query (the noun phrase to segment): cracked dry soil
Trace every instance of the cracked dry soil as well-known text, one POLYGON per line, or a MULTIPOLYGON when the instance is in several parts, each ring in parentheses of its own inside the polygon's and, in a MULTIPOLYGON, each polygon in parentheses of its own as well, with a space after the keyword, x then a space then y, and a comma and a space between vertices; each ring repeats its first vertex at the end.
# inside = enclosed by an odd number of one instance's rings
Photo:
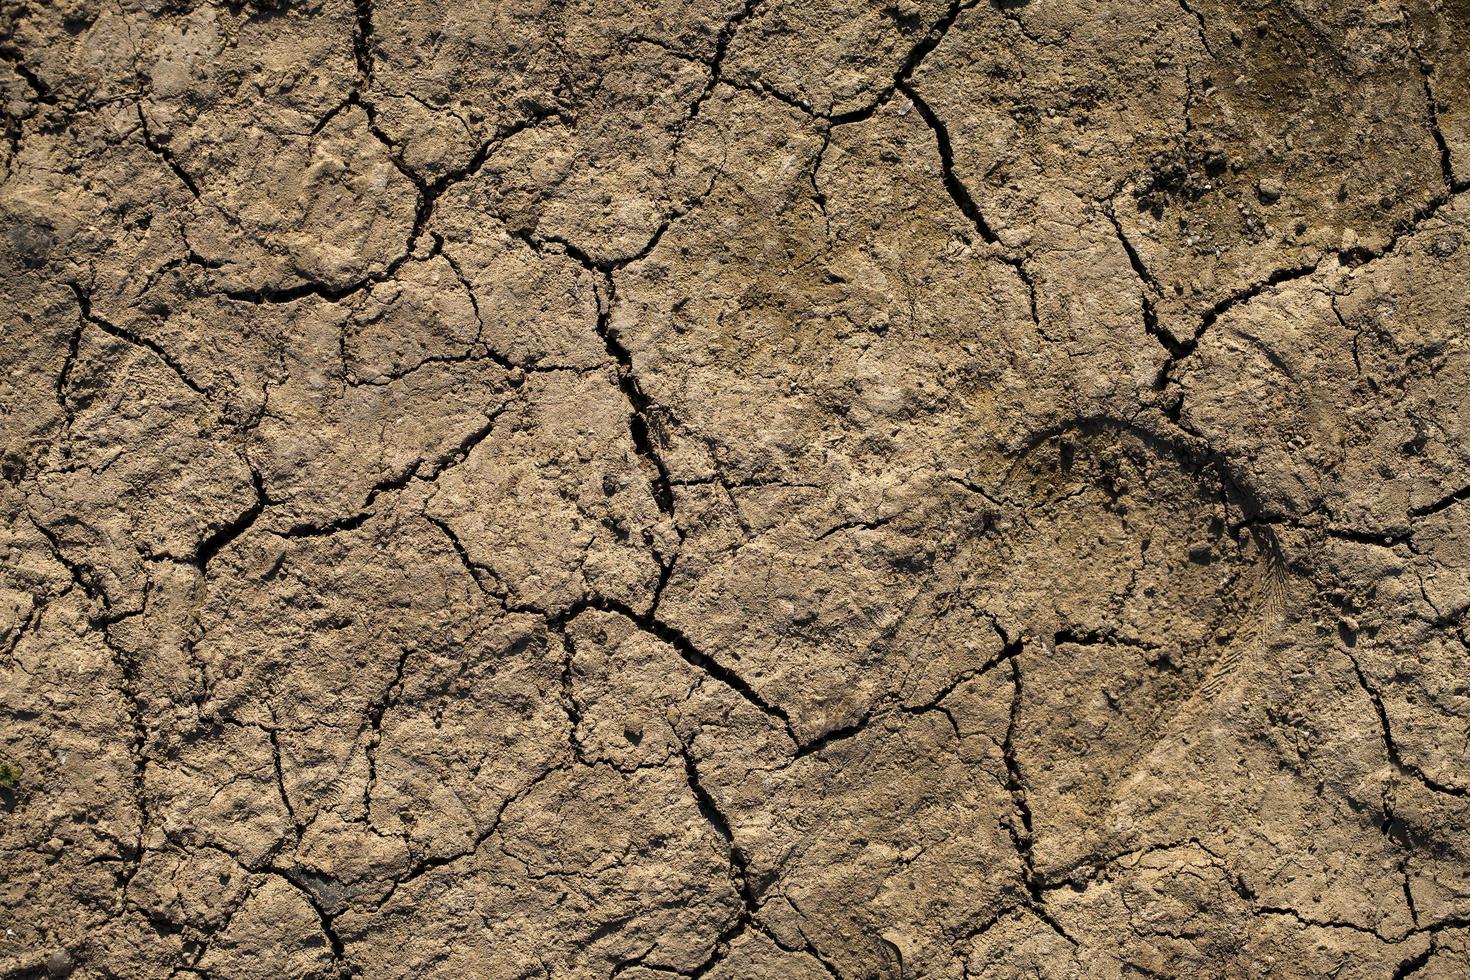
POLYGON ((0 361, 0 977, 21 978, 1011 978, 1470 977, 1470 61, 1466 0, 596 0, 6 0, 1 4, 0 361))

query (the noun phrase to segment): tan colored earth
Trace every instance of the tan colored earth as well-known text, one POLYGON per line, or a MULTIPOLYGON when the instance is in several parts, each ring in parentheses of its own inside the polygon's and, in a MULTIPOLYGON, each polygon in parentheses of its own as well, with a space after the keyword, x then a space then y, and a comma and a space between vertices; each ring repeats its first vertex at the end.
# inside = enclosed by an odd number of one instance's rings
POLYGON ((0 0, 0 978, 792 978, 1462 978, 1470 976, 1470 22, 1468 0, 0 0))

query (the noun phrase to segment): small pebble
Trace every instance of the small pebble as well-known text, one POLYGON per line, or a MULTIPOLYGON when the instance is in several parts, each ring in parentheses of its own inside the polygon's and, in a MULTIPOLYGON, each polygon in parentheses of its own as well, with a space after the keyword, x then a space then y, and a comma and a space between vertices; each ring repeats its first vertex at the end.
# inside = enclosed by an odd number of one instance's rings
POLYGON ((69 952, 64 949, 56 949, 47 956, 45 963, 47 974, 52 977, 64 977, 71 974, 75 964, 69 952))
POLYGON ((1263 203, 1272 204, 1279 200, 1283 193, 1284 188, 1280 182, 1271 178, 1263 178, 1258 182, 1257 189, 1259 198, 1263 203))

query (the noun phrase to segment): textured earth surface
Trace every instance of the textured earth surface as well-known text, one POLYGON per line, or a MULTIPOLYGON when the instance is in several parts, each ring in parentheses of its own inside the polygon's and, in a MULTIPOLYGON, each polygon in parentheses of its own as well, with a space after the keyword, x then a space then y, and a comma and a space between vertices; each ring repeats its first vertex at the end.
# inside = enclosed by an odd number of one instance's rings
POLYGON ((417 978, 1452 978, 1470 976, 1470 55, 1467 0, 256 0, 3 0, 0 25, 0 977, 417 978))

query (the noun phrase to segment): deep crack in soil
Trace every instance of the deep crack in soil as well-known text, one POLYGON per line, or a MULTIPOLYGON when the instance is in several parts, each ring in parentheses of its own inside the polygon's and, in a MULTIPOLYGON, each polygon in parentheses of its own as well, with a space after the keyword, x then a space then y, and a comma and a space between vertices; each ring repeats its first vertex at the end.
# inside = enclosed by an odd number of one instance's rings
POLYGON ((0 978, 708 978, 712 980, 1436 977, 1470 976, 1470 523, 1470 10, 1463 3, 1174 0, 725 0, 705 4, 404 0, 188 0, 151 4, 17 1, 0 9, 0 323, 0 978))

